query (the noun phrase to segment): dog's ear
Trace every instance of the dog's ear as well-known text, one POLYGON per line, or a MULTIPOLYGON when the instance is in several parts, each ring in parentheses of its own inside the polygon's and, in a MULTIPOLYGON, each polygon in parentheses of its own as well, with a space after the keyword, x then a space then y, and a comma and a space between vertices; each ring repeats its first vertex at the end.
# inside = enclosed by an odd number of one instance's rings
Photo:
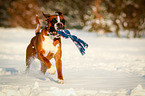
POLYGON ((58 12, 60 11, 56 12, 55 11, 56 15, 63 15, 62 12, 58 12))
POLYGON ((45 18, 49 18, 50 16, 50 14, 44 14, 42 11, 42 15, 43 14, 45 18))

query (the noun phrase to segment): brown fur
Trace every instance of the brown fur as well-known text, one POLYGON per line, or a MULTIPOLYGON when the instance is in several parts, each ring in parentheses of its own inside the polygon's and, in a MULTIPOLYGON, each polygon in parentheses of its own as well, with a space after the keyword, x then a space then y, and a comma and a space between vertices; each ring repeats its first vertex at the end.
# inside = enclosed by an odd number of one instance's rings
MULTIPOLYGON (((62 69, 62 63, 61 58, 62 54, 61 45, 61 38, 54 38, 53 43, 54 46, 59 45, 58 48, 57 52, 54 54, 50 52, 46 55, 48 56, 44 56, 45 52, 45 51, 42 46, 42 43, 44 40, 45 39, 44 36, 47 36, 47 32, 49 32, 50 26, 52 26, 50 22, 52 19, 57 17, 57 15, 54 15, 42 14, 46 17, 47 21, 47 27, 45 27, 40 33, 40 27, 41 27, 38 16, 36 16, 37 29, 36 30, 36 36, 35 36, 32 38, 30 43, 27 48, 26 53, 26 63, 27 69, 26 69, 27 71, 30 67, 30 65, 35 58, 38 58, 40 60, 41 64, 41 69, 42 73, 44 73, 45 75, 46 70, 50 68, 52 64, 51 64, 50 60, 54 57, 54 58, 56 62, 56 67, 58 75, 58 79, 61 80, 63 80, 62 69)), ((62 15, 60 15, 60 19, 64 19, 62 15)))

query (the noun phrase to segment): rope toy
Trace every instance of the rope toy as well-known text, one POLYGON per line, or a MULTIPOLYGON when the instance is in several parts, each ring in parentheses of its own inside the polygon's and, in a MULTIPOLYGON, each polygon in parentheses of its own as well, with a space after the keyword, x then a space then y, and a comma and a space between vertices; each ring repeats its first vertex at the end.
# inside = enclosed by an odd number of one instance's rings
POLYGON ((75 35, 71 35, 69 30, 65 29, 66 30, 61 30, 55 31, 64 38, 66 39, 71 38, 71 39, 75 44, 83 56, 85 53, 85 48, 88 48, 88 44, 76 36, 75 35))

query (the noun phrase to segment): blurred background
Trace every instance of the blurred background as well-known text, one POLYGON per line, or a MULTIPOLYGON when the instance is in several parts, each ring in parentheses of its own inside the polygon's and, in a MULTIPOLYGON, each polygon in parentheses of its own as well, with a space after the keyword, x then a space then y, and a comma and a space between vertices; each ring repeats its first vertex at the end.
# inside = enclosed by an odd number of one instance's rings
POLYGON ((60 11, 63 13, 66 20, 66 27, 70 29, 72 28, 88 30, 90 32, 99 32, 104 34, 110 32, 108 33, 113 32, 115 33, 117 37, 121 37, 119 32, 123 32, 126 34, 126 38, 130 38, 130 32, 132 33, 134 38, 138 38, 143 37, 145 29, 145 0, 0 0, 0 27, 20 27, 32 29, 36 27, 35 20, 35 15, 38 14, 41 19, 41 21, 45 22, 45 19, 42 14, 42 12, 50 14, 54 14, 56 11, 60 11))

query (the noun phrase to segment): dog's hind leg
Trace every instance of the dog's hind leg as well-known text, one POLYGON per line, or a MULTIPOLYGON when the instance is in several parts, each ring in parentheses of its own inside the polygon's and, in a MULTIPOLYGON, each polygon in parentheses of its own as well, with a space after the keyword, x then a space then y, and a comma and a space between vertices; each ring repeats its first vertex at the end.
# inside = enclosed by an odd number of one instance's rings
POLYGON ((36 53, 35 54, 35 49, 33 45, 31 44, 29 44, 26 51, 26 71, 29 71, 30 66, 33 61, 34 61, 36 53))
POLYGON ((46 72, 47 68, 46 64, 41 61, 40 60, 41 64, 41 71, 44 75, 46 72))

